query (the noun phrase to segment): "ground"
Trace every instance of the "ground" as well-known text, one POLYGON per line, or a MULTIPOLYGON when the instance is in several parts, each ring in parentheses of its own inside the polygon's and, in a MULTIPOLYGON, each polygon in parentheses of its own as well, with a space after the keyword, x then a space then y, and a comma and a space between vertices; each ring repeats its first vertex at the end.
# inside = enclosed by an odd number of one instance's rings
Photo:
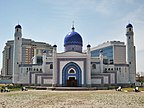
POLYGON ((40 90, 31 90, 27 91, 16 91, 4 93, 0 93, 0 108, 144 108, 144 92, 137 92, 139 93, 133 92, 118 92, 114 90, 105 90, 85 91, 58 91, 40 90))

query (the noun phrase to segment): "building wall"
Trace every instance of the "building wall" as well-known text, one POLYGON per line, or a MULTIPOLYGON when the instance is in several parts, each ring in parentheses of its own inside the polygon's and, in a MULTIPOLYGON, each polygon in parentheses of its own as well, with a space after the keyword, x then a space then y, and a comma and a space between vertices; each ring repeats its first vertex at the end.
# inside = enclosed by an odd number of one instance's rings
POLYGON ((114 47, 114 63, 117 64, 126 64, 126 46, 122 46, 118 45, 120 46, 116 45, 114 47))

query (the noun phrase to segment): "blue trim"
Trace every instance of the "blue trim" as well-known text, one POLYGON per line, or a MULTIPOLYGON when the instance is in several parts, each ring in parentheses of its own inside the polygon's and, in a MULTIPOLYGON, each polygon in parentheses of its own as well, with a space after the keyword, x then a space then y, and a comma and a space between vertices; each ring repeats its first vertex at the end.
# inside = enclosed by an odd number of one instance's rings
POLYGON ((100 62, 91 62, 91 64, 100 64, 100 62))
POLYGON ((80 86, 82 85, 82 80, 81 76, 82 78, 82 73, 80 68, 76 63, 72 62, 71 62, 67 64, 66 64, 63 69, 62 72, 62 85, 65 86, 67 85, 67 80, 69 76, 73 76, 76 77, 77 81, 77 85, 80 86), (70 74, 68 73, 69 69, 71 69, 72 68, 77 72, 74 74, 70 74))
POLYGON ((46 62, 46 64, 53 64, 53 62, 46 62))
POLYGON ((113 64, 116 66, 127 66, 128 68, 129 64, 113 64))

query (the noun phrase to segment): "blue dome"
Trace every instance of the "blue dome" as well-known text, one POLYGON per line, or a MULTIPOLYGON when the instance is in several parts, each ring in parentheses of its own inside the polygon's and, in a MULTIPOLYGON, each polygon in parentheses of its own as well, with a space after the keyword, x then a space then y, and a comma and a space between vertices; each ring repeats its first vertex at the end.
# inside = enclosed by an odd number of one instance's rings
POLYGON ((129 23, 126 27, 127 28, 131 27, 132 28, 133 28, 132 24, 129 23))
POLYGON ((81 38, 80 34, 76 33, 78 32, 73 31, 68 34, 66 36, 64 40, 64 46, 69 45, 79 45, 83 46, 82 36, 81 38))

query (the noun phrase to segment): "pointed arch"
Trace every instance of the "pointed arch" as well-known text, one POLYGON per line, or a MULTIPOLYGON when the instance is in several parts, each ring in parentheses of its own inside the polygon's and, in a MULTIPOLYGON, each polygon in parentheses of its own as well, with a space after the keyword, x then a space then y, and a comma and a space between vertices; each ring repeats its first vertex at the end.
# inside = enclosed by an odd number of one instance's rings
POLYGON ((71 77, 75 77, 75 78, 77 81, 77 86, 81 86, 82 84, 82 73, 81 69, 78 64, 77 64, 73 62, 71 62, 67 63, 63 68, 62 73, 62 84, 63 86, 67 86, 67 80, 71 77))

